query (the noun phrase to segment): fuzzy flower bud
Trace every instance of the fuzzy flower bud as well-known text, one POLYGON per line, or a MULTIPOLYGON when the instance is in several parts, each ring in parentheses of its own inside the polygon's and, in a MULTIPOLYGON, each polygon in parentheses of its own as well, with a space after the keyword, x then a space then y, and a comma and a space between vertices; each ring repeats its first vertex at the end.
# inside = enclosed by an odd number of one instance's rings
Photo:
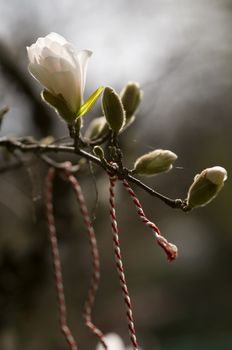
POLYGON ((87 129, 85 135, 89 140, 95 140, 104 136, 109 130, 108 125, 104 116, 97 118, 92 120, 87 129))
POLYGON ((121 100, 117 93, 116 94, 115 90, 110 87, 106 87, 104 90, 103 94, 102 103, 102 108, 107 121, 109 125, 110 129, 117 133, 122 129, 125 123, 125 111, 122 104, 121 100))
POLYGON ((205 169, 201 173, 196 175, 193 183, 190 187, 188 192, 187 201, 187 209, 191 209, 195 207, 204 206, 214 199, 222 189, 227 178, 227 171, 223 167, 217 166, 213 166, 215 167, 205 169))
POLYGON ((121 100, 125 110, 126 114, 126 122, 133 116, 137 109, 140 103, 143 96, 143 93, 141 89, 139 84, 135 82, 128 82, 123 89, 120 94, 121 100))
POLYGON ((168 150, 157 149, 142 156, 135 161, 133 172, 136 174, 147 176, 151 176, 157 174, 157 173, 166 172, 172 169, 172 165, 177 158, 176 154, 168 150))

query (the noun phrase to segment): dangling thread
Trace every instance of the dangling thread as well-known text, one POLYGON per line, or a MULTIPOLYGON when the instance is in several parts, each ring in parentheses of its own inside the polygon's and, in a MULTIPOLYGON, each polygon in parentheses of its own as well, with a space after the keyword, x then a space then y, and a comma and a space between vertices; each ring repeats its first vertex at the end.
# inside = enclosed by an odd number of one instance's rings
POLYGON ((55 170, 52 166, 48 172, 46 177, 45 186, 45 196, 47 213, 48 229, 52 255, 53 259, 53 263, 58 302, 59 316, 60 327, 63 334, 69 346, 70 350, 77 350, 78 348, 75 340, 67 324, 67 315, 65 298, 63 281, 61 263, 58 245, 57 236, 54 217, 53 202, 53 186, 55 170))
POLYGON ((167 239, 162 236, 160 231, 159 229, 154 223, 147 219, 140 203, 137 197, 134 192, 131 188, 126 180, 121 180, 124 186, 128 192, 134 203, 136 207, 138 215, 143 223, 152 229, 158 244, 160 245, 165 252, 169 261, 175 260, 178 254, 178 250, 176 246, 173 244, 167 241, 167 239))
POLYGON ((90 218, 81 187, 78 181, 75 177, 70 171, 71 163, 66 162, 65 170, 64 174, 72 186, 76 196, 78 202, 80 206, 80 211, 82 215, 83 219, 85 225, 87 230, 92 259, 92 273, 90 285, 84 307, 84 311, 83 316, 85 321, 85 325, 96 335, 105 349, 109 349, 108 348, 104 340, 104 335, 101 330, 96 327, 92 321, 92 310, 99 284, 100 276, 100 261, 95 232, 90 218))
POLYGON ((117 178, 109 173, 110 186, 109 190, 110 196, 109 203, 110 201, 110 209, 111 223, 113 236, 114 252, 117 270, 122 290, 127 311, 127 317, 129 333, 133 350, 138 350, 138 347, 136 335, 134 323, 133 316, 132 306, 126 281, 124 270, 121 253, 117 222, 115 210, 115 195, 114 191, 115 185, 117 178))

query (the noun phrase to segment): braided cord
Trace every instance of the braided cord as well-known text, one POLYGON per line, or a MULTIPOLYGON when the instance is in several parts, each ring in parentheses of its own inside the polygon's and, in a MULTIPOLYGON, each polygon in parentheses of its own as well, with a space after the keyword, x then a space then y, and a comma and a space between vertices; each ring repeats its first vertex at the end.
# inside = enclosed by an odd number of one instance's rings
POLYGON ((167 241, 167 239, 162 236, 160 231, 158 227, 151 221, 147 218, 137 197, 134 192, 129 185, 129 183, 125 180, 121 180, 124 186, 128 192, 132 200, 136 207, 137 211, 137 213, 143 223, 147 226, 151 228, 154 234, 157 241, 158 245, 162 247, 162 248, 165 252, 169 261, 175 260, 178 254, 178 250, 176 246, 173 244, 167 241))
POLYGON ((82 215, 84 223, 87 229, 90 248, 92 260, 92 272, 90 286, 88 291, 87 298, 85 302, 83 316, 85 321, 85 325, 97 336, 104 348, 104 349, 108 349, 108 348, 104 340, 104 334, 93 324, 92 319, 92 309, 95 299, 96 293, 98 289, 100 277, 100 261, 95 232, 93 227, 91 221, 85 201, 82 191, 81 187, 77 179, 72 174, 69 170, 69 163, 65 170, 65 175, 68 180, 72 186, 78 202, 80 207, 80 211, 82 215))
POLYGON ((67 315, 65 298, 63 280, 62 273, 61 262, 58 245, 55 223, 53 205, 53 186, 55 170, 52 166, 48 172, 46 177, 45 186, 45 195, 47 214, 48 229, 50 242, 53 261, 54 274, 55 278, 55 282, 57 294, 58 303, 59 321, 61 330, 69 346, 69 350, 77 350, 78 348, 75 340, 67 324, 67 315))
POLYGON ((109 203, 110 201, 110 208, 111 224, 113 236, 114 253, 116 264, 118 274, 121 286, 126 307, 126 310, 129 333, 133 350, 138 350, 138 346, 137 342, 133 316, 132 306, 127 285, 124 270, 121 253, 120 245, 118 228, 115 210, 115 190, 114 192, 115 187, 116 177, 109 175, 110 185, 109 191, 110 195, 109 203))

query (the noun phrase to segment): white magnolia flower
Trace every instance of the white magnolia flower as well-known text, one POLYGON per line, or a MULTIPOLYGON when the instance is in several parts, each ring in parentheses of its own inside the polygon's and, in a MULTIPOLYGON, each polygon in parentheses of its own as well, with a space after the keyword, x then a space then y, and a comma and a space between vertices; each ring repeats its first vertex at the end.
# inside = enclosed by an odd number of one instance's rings
POLYGON ((51 33, 43 38, 39 38, 36 42, 29 47, 27 47, 28 56, 30 62, 28 68, 33 77, 37 80, 51 93, 55 96, 59 96, 62 95, 68 107, 72 112, 77 113, 79 110, 83 102, 83 95, 86 78, 86 72, 88 60, 92 53, 90 50, 77 50, 71 43, 67 42, 65 38, 56 33, 51 33))
MULTIPOLYGON (((108 350, 132 350, 132 347, 125 347, 125 346, 122 340, 117 334, 113 333, 108 333, 110 334, 105 335, 104 339, 106 344, 108 348, 108 350)), ((99 343, 97 346, 96 350, 104 350, 104 347, 99 343)), ((142 350, 141 348, 138 350, 142 350)))

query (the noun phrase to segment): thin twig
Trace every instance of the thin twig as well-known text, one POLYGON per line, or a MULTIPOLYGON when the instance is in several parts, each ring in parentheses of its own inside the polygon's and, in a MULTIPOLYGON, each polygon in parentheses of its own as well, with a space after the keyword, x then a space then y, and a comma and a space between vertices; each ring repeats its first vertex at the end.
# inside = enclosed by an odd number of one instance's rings
POLYGON ((183 205, 183 201, 180 199, 170 199, 170 198, 163 195, 153 189, 145 184, 141 181, 133 176, 129 174, 124 178, 127 180, 135 184, 139 187, 141 188, 151 195, 159 199, 169 206, 176 209, 180 209, 184 210, 183 205))
POLYGON ((84 158, 93 162, 106 171, 108 171, 115 175, 121 179, 124 179, 135 184, 144 190, 151 195, 159 199, 172 208, 176 208, 185 211, 184 207, 184 203, 181 199, 177 199, 173 200, 161 194, 148 186, 138 179, 131 175, 129 169, 124 168, 122 172, 119 168, 115 168, 111 165, 103 162, 97 157, 82 149, 77 149, 73 146, 59 145, 46 145, 35 142, 33 143, 26 144, 18 139, 10 138, 6 137, 2 137, 0 140, 0 146, 5 146, 9 151, 17 149, 21 150, 23 152, 30 152, 41 155, 41 154, 54 152, 57 153, 65 153, 76 154, 84 158))
POLYGON ((177 247, 173 244, 167 241, 167 239, 162 236, 160 231, 158 227, 151 221, 147 218, 144 212, 141 204, 134 192, 131 188, 126 180, 122 180, 122 182, 124 186, 128 192, 132 200, 136 207, 138 215, 143 223, 150 228, 154 234, 157 241, 158 245, 162 247, 162 248, 165 252, 169 261, 172 261, 176 259, 178 252, 177 247))
MULTIPOLYGON (((66 165, 64 164, 68 162, 61 163, 55 161, 49 157, 45 155, 40 155, 40 158, 47 164, 59 170, 63 170, 65 166, 66 165)), ((72 165, 71 169, 70 170, 71 173, 75 173, 79 171, 80 167, 78 164, 76 165, 72 165)))

